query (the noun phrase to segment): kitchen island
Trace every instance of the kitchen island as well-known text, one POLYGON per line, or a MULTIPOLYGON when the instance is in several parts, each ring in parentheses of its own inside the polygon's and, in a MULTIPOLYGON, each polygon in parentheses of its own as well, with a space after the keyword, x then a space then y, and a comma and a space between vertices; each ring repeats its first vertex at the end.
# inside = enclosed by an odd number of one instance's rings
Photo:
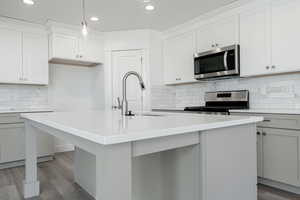
POLYGON ((263 117, 250 117, 168 113, 148 113, 129 117, 121 116, 120 112, 98 111, 85 112, 65 112, 22 114, 26 127, 26 165, 24 187, 24 198, 38 196, 40 192, 39 183, 37 176, 37 166, 36 139, 39 129, 76 145, 75 160, 75 180, 80 185, 97 200, 178 200, 182 199, 191 200, 253 200, 257 198, 256 185, 257 181, 256 160, 256 123, 262 121, 263 117))

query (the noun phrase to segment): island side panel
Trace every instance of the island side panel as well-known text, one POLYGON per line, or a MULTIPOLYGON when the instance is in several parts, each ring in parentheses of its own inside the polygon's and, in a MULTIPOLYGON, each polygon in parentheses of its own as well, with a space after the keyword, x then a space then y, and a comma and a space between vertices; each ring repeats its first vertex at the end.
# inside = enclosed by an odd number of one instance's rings
POLYGON ((201 174, 200 179, 201 183, 200 185, 202 193, 201 196, 202 196, 201 200, 249 200, 257 200, 257 188, 256 147, 256 124, 250 124, 248 125, 244 125, 206 131, 205 131, 200 134, 201 140, 201 174))
POLYGON ((96 153, 96 195, 95 200, 132 200, 132 152, 131 143, 121 143, 123 144, 109 145, 105 146, 101 145, 96 153))
POLYGON ((26 120, 25 123, 25 170, 24 191, 24 199, 34 197, 39 195, 40 191, 40 184, 38 180, 37 179, 37 132, 36 128, 31 125, 29 121, 26 120))

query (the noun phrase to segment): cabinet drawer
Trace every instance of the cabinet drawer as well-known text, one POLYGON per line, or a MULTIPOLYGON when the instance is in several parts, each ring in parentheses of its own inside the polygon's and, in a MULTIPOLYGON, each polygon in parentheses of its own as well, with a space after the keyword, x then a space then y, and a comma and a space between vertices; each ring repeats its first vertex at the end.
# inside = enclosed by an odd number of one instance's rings
POLYGON ((300 126, 299 119, 294 119, 288 118, 290 119, 275 117, 264 117, 264 121, 259 123, 258 126, 265 127, 279 128, 288 129, 300 129, 300 126))
POLYGON ((20 114, 1 114, 0 117, 0 124, 5 124, 16 123, 20 123, 25 122, 23 121, 25 120, 21 119, 20 114))
POLYGON ((300 116, 296 115, 288 115, 274 114, 270 114, 250 113, 231 113, 231 115, 248 116, 259 116, 264 117, 264 121, 257 124, 258 127, 277 128, 286 129, 291 129, 300 130, 300 116))

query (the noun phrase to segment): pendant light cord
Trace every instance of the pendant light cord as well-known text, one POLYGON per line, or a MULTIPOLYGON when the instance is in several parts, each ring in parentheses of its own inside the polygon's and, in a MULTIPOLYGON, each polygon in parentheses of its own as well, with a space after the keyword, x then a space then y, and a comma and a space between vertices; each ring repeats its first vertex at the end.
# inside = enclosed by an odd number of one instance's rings
POLYGON ((84 23, 86 23, 86 19, 85 6, 85 0, 82 0, 82 9, 83 19, 84 23))

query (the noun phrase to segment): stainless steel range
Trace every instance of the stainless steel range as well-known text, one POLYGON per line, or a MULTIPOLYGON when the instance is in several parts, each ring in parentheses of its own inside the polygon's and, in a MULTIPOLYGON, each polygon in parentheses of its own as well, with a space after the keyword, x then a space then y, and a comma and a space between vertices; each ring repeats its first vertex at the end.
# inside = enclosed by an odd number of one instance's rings
POLYGON ((212 114, 216 114, 229 115, 229 110, 232 109, 249 109, 249 91, 245 90, 241 90, 237 91, 225 91, 211 92, 207 92, 205 95, 205 106, 187 107, 183 111, 190 112, 201 113, 212 114))

